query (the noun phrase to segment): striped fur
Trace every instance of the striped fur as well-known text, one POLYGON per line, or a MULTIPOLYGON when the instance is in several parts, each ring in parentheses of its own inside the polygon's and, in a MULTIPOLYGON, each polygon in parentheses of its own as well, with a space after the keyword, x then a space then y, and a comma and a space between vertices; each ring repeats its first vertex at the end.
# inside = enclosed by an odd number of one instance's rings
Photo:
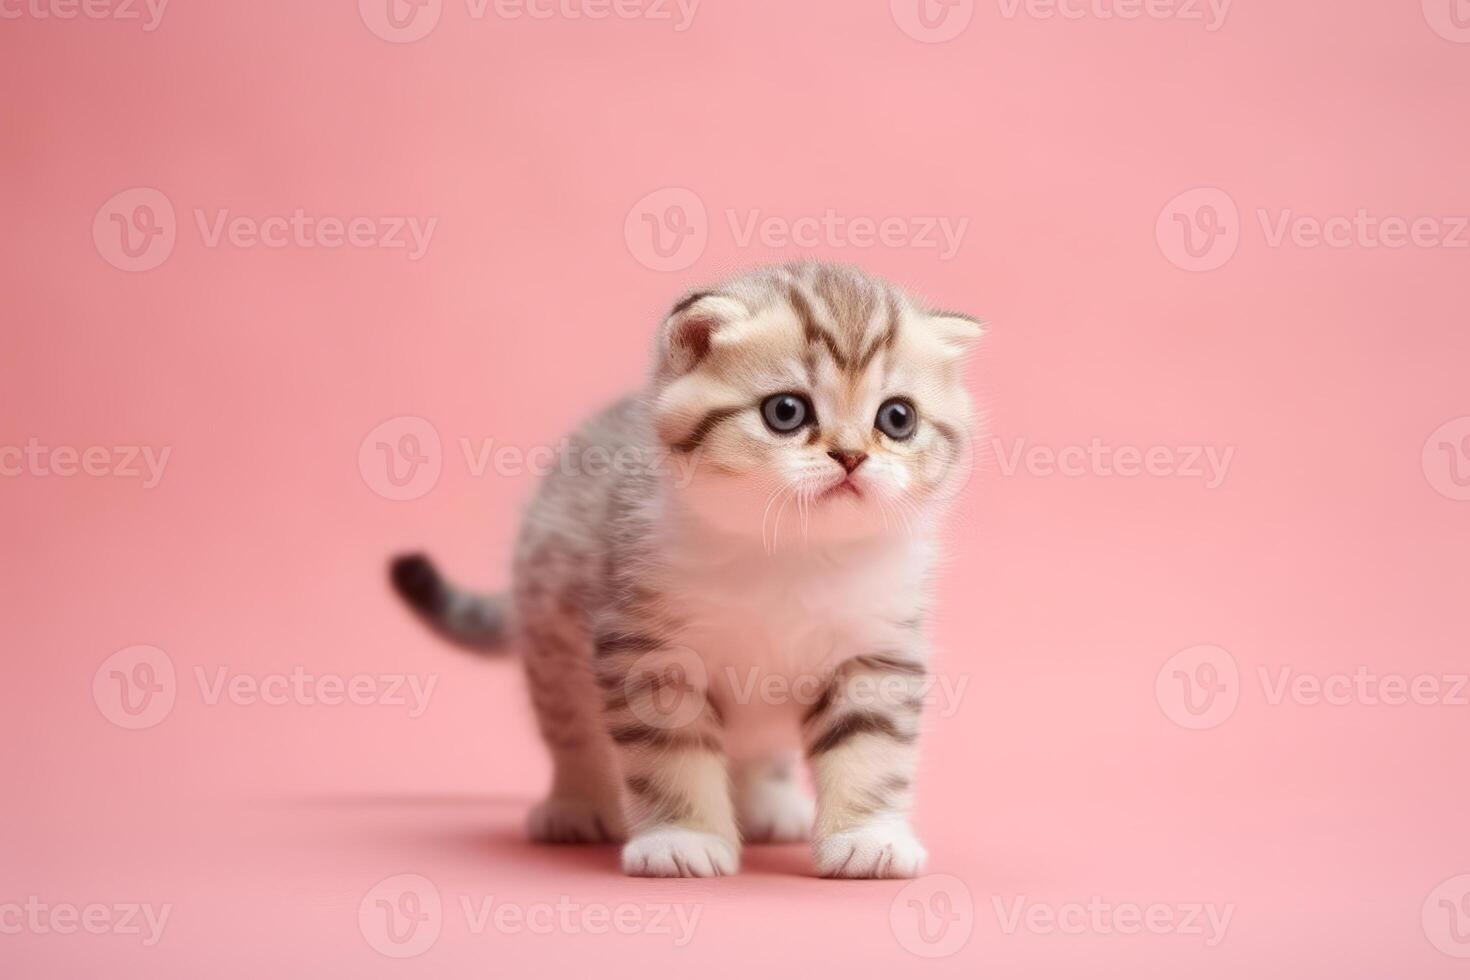
POLYGON ((445 581, 431 561, 423 555, 404 555, 394 560, 390 569, 390 579, 395 589, 408 605, 433 629, 449 641, 474 651, 493 652, 503 649, 508 634, 504 597, 472 594, 456 588, 445 581))

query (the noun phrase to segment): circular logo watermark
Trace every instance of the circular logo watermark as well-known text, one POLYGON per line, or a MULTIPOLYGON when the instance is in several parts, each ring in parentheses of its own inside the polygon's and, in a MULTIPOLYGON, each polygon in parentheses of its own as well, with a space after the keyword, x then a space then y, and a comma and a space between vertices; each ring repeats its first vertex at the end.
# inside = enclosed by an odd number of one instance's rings
POLYGON ((442 0, 358 0, 359 10, 363 21, 370 31, 381 39, 395 43, 410 43, 424 38, 438 25, 442 11, 442 0))
POLYGON ((381 423, 366 436, 360 446, 358 463, 363 480, 374 492, 388 500, 407 501, 423 497, 436 486, 442 472, 443 460, 442 444, 437 430, 428 420, 415 416, 400 416, 381 423))
POLYGON ((1238 248, 1241 232, 1238 209, 1230 195, 1220 189, 1206 187, 1185 191, 1168 202, 1161 211, 1156 221, 1156 239, 1162 252, 1168 260, 1179 268, 1194 272, 1203 272, 1218 269, 1231 259, 1238 248))
POLYGON ((625 239, 630 252, 638 262, 653 271, 664 272, 680 271, 689 268, 702 256, 709 238, 709 223, 705 205, 699 196, 687 188, 671 187, 655 191, 641 198, 630 210, 625 221, 625 239))
POLYGON ((889 0, 893 19, 904 33, 916 40, 926 43, 942 43, 956 38, 969 27, 975 13, 975 0, 889 0))
POLYGON ((416 874, 398 874, 380 881, 367 892, 359 906, 359 927, 364 939, 377 952, 392 958, 412 958, 427 952, 439 938, 443 923, 442 899, 437 888, 427 877, 416 874))
POLYGON ((1455 958, 1470 958, 1470 874, 1462 874, 1446 880, 1436 887, 1426 898, 1421 911, 1421 919, 1424 932, 1431 944, 1442 953, 1455 958))
POLYGON ((907 884, 894 898, 890 908, 890 926, 900 946, 916 956, 933 959, 951 956, 963 949, 972 935, 975 923, 974 901, 968 887, 960 878, 946 874, 934 874, 919 878, 907 884))
POLYGON ((177 696, 176 672, 172 661, 164 651, 154 646, 138 645, 118 650, 106 659, 94 674, 92 690, 94 700, 104 717, 114 724, 126 729, 139 730, 157 726, 172 712, 177 696))
POLYGON ((1431 487, 1446 498, 1459 501, 1470 501, 1470 415, 1447 422, 1432 433, 1424 445, 1422 453, 1423 471, 1431 487))
POLYGON ((1440 36, 1454 43, 1470 43, 1470 0, 1421 0, 1424 15, 1431 29, 1440 36))
POLYGON ((1169 658, 1157 674, 1155 692, 1158 703, 1166 717, 1184 728, 1199 730, 1217 727, 1229 719, 1238 705, 1241 685, 1238 666, 1232 655, 1222 647, 1211 645, 1197 645, 1181 651, 1169 658))
POLYGON ((651 727, 668 730, 678 729, 692 724, 705 713, 708 672, 703 659, 691 649, 679 647, 646 653, 636 659, 625 674, 623 689, 630 711, 642 722, 651 727))
POLYGON ((127 272, 143 272, 156 268, 168 259, 176 244, 177 226, 175 211, 168 197, 154 188, 136 187, 120 192, 109 199, 96 212, 92 229, 94 245, 101 256, 114 267, 127 272))

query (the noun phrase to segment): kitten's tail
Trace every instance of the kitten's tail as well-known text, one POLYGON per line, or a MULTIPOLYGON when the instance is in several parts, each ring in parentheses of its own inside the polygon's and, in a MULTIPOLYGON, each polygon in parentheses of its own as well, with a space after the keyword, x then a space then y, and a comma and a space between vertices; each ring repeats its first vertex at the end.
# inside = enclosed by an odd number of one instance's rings
POLYGON ((397 556, 390 565, 390 578, 395 591, 426 624, 443 638, 461 647, 480 653, 502 652, 507 648, 508 629, 505 596, 475 594, 458 589, 444 579, 435 566, 424 554, 397 556))

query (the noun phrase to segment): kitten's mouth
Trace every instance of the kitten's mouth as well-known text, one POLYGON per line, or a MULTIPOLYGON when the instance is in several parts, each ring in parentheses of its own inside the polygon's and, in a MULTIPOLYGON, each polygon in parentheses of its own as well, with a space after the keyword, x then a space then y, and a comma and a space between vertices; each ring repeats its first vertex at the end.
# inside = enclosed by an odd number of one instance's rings
POLYGON ((862 500, 864 495, 860 487, 848 477, 823 491, 818 497, 818 501, 824 501, 850 495, 854 499, 862 500))

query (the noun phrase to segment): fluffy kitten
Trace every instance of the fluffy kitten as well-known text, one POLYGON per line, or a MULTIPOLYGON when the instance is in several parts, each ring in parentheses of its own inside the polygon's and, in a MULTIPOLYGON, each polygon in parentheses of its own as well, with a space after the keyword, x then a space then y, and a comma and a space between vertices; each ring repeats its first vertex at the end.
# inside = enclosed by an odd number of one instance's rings
POLYGON ((469 596, 448 586, 422 556, 398 559, 392 573, 399 590, 429 623, 452 640, 474 647, 513 646, 521 652, 542 734, 554 758, 553 788, 529 819, 533 839, 563 842, 625 841, 621 866, 630 875, 703 877, 736 872, 742 842, 811 840, 818 872, 856 878, 914 876, 927 856, 909 823, 927 653, 923 625, 938 513, 966 475, 971 405, 961 377, 961 356, 982 331, 971 318, 927 311, 893 287, 854 270, 817 263, 754 271, 678 302, 659 330, 654 371, 646 389, 590 420, 570 444, 573 462, 547 477, 523 522, 509 601, 469 596), (795 763, 802 749, 812 768, 816 805, 800 789, 795 763))

